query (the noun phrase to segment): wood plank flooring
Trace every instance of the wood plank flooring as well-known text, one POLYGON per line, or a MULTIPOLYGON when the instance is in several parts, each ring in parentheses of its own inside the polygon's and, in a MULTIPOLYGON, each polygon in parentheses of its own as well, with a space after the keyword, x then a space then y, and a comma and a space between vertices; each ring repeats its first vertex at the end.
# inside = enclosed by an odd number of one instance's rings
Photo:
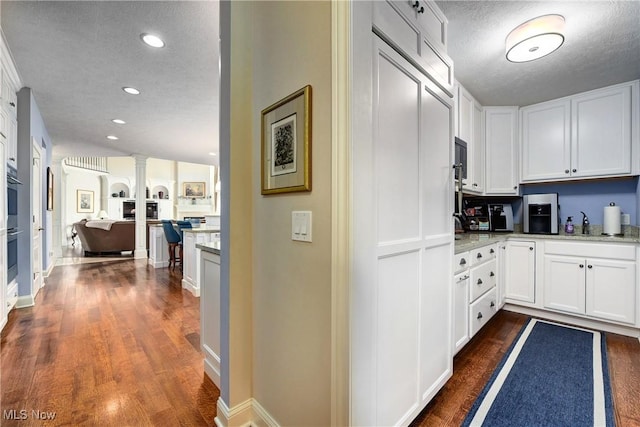
POLYGON ((44 425, 32 411, 55 413, 55 418, 45 425, 130 426, 214 425, 219 389, 204 375, 203 358, 200 349, 199 300, 181 288, 181 274, 177 271, 150 268, 143 260, 122 260, 56 267, 37 296, 35 307, 12 311, 1 337, 1 383, 0 424, 4 426, 44 425), (9 420, 14 409, 13 418, 28 417, 24 420, 9 420))
MULTIPOLYGON (((412 422, 411 426, 460 426, 477 397, 524 324, 529 317, 502 310, 454 357, 454 372, 453 376, 416 419, 412 422)), ((617 427, 627 427, 640 426, 640 342, 636 339, 607 333, 606 337, 616 421, 617 427)))

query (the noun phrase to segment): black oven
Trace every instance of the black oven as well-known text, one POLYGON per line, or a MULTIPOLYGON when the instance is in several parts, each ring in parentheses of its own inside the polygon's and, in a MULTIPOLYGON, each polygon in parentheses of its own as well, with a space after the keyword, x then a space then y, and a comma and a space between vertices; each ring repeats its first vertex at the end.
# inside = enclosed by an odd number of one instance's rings
MULTIPOLYGON (((131 220, 135 220, 135 201, 123 201, 123 219, 131 220)), ((158 219, 158 202, 152 202, 146 201, 146 219, 158 219)))

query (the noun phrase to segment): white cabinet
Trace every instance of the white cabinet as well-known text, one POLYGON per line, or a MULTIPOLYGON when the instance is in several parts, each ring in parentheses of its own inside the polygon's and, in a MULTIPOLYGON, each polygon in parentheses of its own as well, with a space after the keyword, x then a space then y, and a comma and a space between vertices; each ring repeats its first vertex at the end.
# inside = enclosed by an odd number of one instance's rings
POLYGON ((123 220, 122 204, 123 200, 122 198, 109 198, 107 203, 108 207, 108 214, 110 219, 117 220, 123 220))
POLYGON ((521 158, 522 182, 563 179, 570 175, 571 162, 570 131, 570 101, 566 99, 561 99, 521 108, 521 158))
POLYGON ((167 199, 157 200, 158 204, 158 220, 170 220, 174 219, 173 204, 172 200, 167 199))
POLYGON ((201 288, 200 283, 200 249, 196 248, 196 244, 211 242, 219 238, 219 229, 183 229, 183 257, 182 261, 183 267, 183 272, 182 287, 190 291, 194 296, 199 297, 201 288))
POLYGON ((168 267, 169 263, 169 256, 168 243, 165 236, 163 226, 161 225, 151 225, 148 227, 149 233, 149 252, 148 263, 155 268, 161 268, 168 267))
POLYGON ((454 340, 454 353, 456 353, 470 340, 469 329, 469 273, 465 271, 465 272, 459 274, 454 277, 454 340))
POLYGON ((220 312, 220 256, 216 254, 201 249, 201 275, 200 282, 202 285, 200 302, 201 348, 204 354, 204 371, 219 389, 221 387, 220 376, 221 355, 220 346, 221 321, 220 312))
POLYGON ((506 244, 505 255, 505 296, 506 302, 525 303, 535 303, 535 250, 536 244, 532 241, 526 241, 508 240, 506 244))
POLYGON ((464 192, 482 193, 484 189, 485 159, 483 129, 483 123, 482 107, 464 87, 458 84, 457 89, 456 107, 457 117, 457 136, 467 143, 467 170, 466 179, 463 183, 463 188, 464 192))
POLYGON ((451 143, 453 139, 453 102, 433 81, 383 41, 373 36, 371 100, 375 100, 372 105, 373 135, 358 142, 354 148, 355 152, 367 152, 364 156, 354 155, 354 211, 366 213, 354 226, 355 244, 355 264, 362 266, 354 271, 352 291, 357 297, 352 299, 352 408, 351 423, 355 425, 406 425, 420 412, 453 374, 452 317, 453 199, 453 179, 451 143))
POLYGON ((3 112, 2 117, 0 117, 0 121, 5 122, 0 125, 4 128, 0 130, 5 137, 7 142, 6 151, 6 162, 15 168, 17 165, 17 85, 10 76, 14 73, 12 64, 7 63, 6 56, 2 62, 0 74, 0 108, 3 112))
POLYGON ((427 73, 429 78, 448 94, 453 95, 454 78, 453 73, 453 62, 446 54, 446 33, 447 21, 442 13, 433 2, 419 1, 421 2, 401 0, 403 1, 379 1, 373 2, 373 22, 374 32, 382 38, 391 42, 406 53, 422 71, 427 73))
POLYGON ((485 182, 485 195, 518 195, 518 169, 518 107, 484 107, 485 136, 484 140, 486 157, 485 182))
POLYGON ((632 245, 590 244, 551 242, 545 245, 544 266, 544 307, 550 309, 628 324, 636 324, 636 274, 635 249, 632 245))
POLYGON ((633 102, 637 102, 638 80, 522 108, 521 113, 521 165, 523 182, 594 178, 608 176, 623 176, 632 174, 632 151, 638 143, 634 130, 638 125, 634 112, 633 102))
POLYGON ((0 138, 0 224, 0 248, 3 248, 0 251, 0 332, 7 322, 7 313, 5 300, 7 295, 6 288, 7 284, 6 280, 7 268, 6 250, 7 246, 6 223, 6 202, 7 198, 6 189, 6 171, 5 154, 6 141, 0 138))
POLYGON ((631 170, 631 139, 632 123, 631 114, 632 85, 625 84, 577 95, 571 98, 572 148, 572 177, 589 177, 619 175, 629 174, 631 170))

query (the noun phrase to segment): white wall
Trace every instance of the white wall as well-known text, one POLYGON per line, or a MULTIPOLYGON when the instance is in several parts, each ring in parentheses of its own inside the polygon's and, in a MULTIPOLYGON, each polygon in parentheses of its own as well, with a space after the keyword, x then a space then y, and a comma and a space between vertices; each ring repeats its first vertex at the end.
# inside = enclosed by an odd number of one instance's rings
POLYGON ((72 224, 85 218, 90 219, 96 218, 100 208, 101 192, 100 177, 96 174, 73 170, 67 174, 66 181, 66 204, 63 208, 66 210, 67 236, 72 224), (94 211, 91 213, 77 213, 77 190, 94 191, 94 211))
MULTIPOLYGON (((231 180, 235 170, 243 170, 251 158, 252 184, 248 189, 251 193, 252 223, 241 223, 251 220, 236 210, 236 182, 231 182, 231 249, 233 258, 233 233, 242 231, 243 225, 252 232, 252 312, 253 360, 252 393, 257 402, 281 425, 331 425, 331 419, 331 92, 331 2, 264 2, 232 3, 232 10, 242 16, 233 22, 231 38, 251 36, 246 48, 251 49, 246 63, 232 62, 231 79, 231 180), (260 174, 261 139, 260 122, 261 110, 308 84, 312 85, 312 134, 313 192, 262 196, 260 174), (309 210, 313 212, 313 243, 304 243, 291 241, 291 214, 292 210, 309 210), (251 119, 252 149, 240 152, 248 125, 247 117, 251 119), (250 88, 250 99, 246 99, 246 88, 250 88)), ((234 261, 231 257, 231 289, 237 285, 233 278, 234 261)), ((237 303, 231 295, 232 308, 237 303)))

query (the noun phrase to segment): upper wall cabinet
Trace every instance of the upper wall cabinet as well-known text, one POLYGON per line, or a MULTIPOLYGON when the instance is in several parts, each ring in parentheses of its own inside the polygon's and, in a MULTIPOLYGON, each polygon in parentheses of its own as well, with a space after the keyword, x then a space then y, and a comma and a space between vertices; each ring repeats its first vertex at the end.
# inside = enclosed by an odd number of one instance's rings
POLYGON ((484 107, 484 113, 486 169, 485 195, 518 195, 518 147, 517 143, 518 117, 518 107, 484 107))
POLYGON ((390 1, 373 1, 373 31, 388 43, 399 51, 450 96, 454 96, 453 87, 454 82, 453 71, 453 62, 446 53, 446 43, 447 21, 445 17, 433 2, 412 0, 390 1))
POLYGON ((638 80, 522 108, 521 113, 521 166, 523 182, 550 181, 630 175, 636 173, 632 155, 638 158, 638 113, 637 108, 638 80))
POLYGON ((0 138, 4 137, 7 144, 6 151, 7 163, 14 167, 17 167, 17 92, 20 87, 19 79, 14 65, 4 43, 2 38, 0 38, 0 109, 2 112, 0 119, 0 138))
POLYGON ((467 169, 466 180, 463 181, 463 191, 481 194, 484 190, 485 176, 485 155, 483 131, 483 122, 482 107, 474 98, 463 86, 458 84, 457 86, 456 105, 457 124, 456 131, 456 136, 467 143, 467 169))

